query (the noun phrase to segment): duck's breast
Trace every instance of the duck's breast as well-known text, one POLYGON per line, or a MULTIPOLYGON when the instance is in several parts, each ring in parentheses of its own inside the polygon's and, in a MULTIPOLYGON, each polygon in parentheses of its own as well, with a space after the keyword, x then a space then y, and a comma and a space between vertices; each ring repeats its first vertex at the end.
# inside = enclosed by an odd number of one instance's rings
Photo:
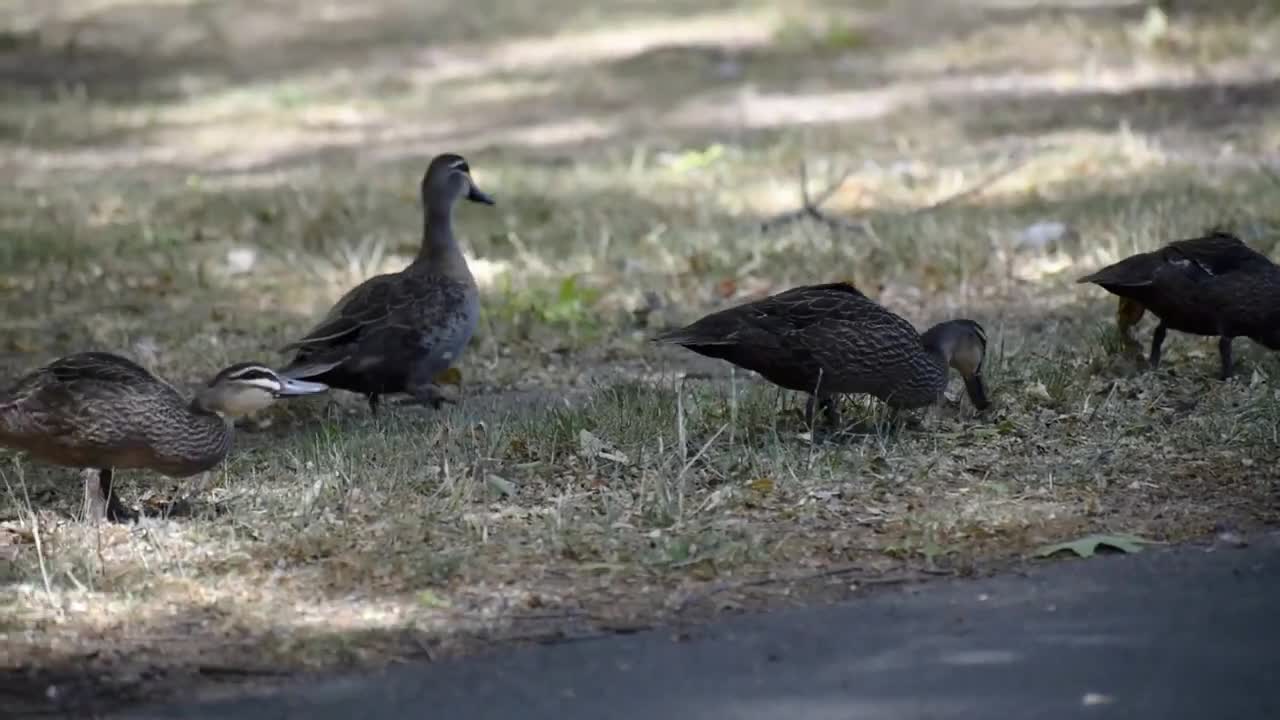
POLYGON ((451 287, 442 289, 440 295, 442 302, 425 312, 422 331, 416 335, 416 340, 420 356, 415 371, 433 376, 456 363, 470 341, 478 324, 480 309, 479 294, 474 286, 456 284, 451 287))

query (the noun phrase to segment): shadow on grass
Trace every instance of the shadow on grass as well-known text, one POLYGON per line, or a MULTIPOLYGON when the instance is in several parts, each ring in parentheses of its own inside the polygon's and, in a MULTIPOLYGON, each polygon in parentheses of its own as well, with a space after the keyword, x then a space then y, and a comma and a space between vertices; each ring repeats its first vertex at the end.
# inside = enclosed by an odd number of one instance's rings
MULTIPOLYGON (((1051 91, 1060 81, 1050 76, 973 78, 941 68, 911 75, 893 65, 903 51, 928 52, 929 43, 955 40, 940 35, 889 41, 906 23, 902 11, 860 19, 866 42, 826 48, 822 39, 795 43, 756 28, 741 38, 732 22, 700 39, 665 39, 643 23, 656 17, 678 29, 682 20, 750 6, 728 0, 707 8, 668 2, 655 14, 627 2, 615 5, 606 31, 594 6, 573 1, 559 14, 524 10, 483 14, 487 8, 467 7, 467 17, 487 17, 483 31, 442 2, 426 8, 390 2, 337 19, 284 4, 261 10, 260 23, 236 18, 229 8, 251 12, 247 4, 206 2, 193 6, 111 6, 83 26, 103 25, 103 34, 140 32, 136 20, 145 13, 150 28, 196 26, 209 36, 220 23, 254 28, 245 38, 196 41, 191 57, 131 53, 109 44, 84 46, 85 60, 27 37, 9 48, 8 76, 0 70, 0 85, 19 95, 32 87, 46 93, 71 79, 89 87, 89 95, 141 106, 183 96, 173 89, 151 91, 212 63, 218 83, 264 95, 244 113, 251 117, 276 112, 312 139, 263 152, 263 159, 234 161, 233 171, 264 173, 449 148, 522 147, 552 154, 627 144, 638 133, 659 130, 676 143, 694 144, 759 129, 880 123, 931 107, 973 116, 967 128, 974 138, 1073 127, 1114 128, 1127 118, 1143 128, 1185 127, 1212 128, 1230 112, 1263 116, 1275 102, 1275 78, 1221 87, 1178 81, 1166 87, 1156 80, 1116 93, 1096 92, 1087 85, 1051 91), (592 30, 554 43, 549 15, 592 30), (346 108, 335 121, 294 116, 312 106, 346 108), (491 44, 449 58, 447 49, 476 34, 491 44), (642 40, 627 40, 627 22, 633 22, 642 40), (520 49, 525 41, 547 46, 540 50, 520 49), (371 103, 385 112, 365 112, 371 103)), ((227 122, 223 112, 171 123, 163 118, 88 129, 44 136, 11 114, 5 134, 25 144, 115 144, 191 134, 227 122)), ((982 11, 983 31, 1017 30, 1032 19, 1060 12, 1049 10, 982 11)), ((1103 26, 1134 12, 1124 3, 1061 12, 1103 26)), ((218 163, 133 160, 188 172, 219 171, 218 163)), ((73 103, 64 109, 71 115, 86 109, 73 103)), ((187 96, 197 100, 211 91, 204 89, 187 96)), ((835 11, 821 5, 814 18, 835 11)), ((138 39, 124 46, 150 47, 138 39)))
MULTIPOLYGON (((31 11, 33 18, 22 18, 21 9, 10 10, 10 20, 36 21, 34 28, 6 33, 0 47, 0 87, 9 92, 32 91, 48 97, 80 85, 96 100, 125 104, 176 99, 193 91, 183 87, 183 79, 196 80, 205 88, 226 88, 249 82, 286 80, 294 75, 323 75, 362 65, 377 54, 407 50, 424 50, 423 62, 431 65, 433 48, 459 46, 469 42, 511 40, 554 33, 564 28, 592 24, 602 18, 598 4, 576 0, 556 0, 556 12, 546 12, 534 5, 517 8, 499 0, 406 2, 384 0, 343 11, 297 0, 265 4, 246 0, 199 0, 191 3, 117 2, 94 7, 66 3, 62 13, 31 11)), ((665 0, 656 14, 646 3, 614 2, 607 13, 611 23, 625 23, 655 17, 679 18, 741 7, 735 0, 704 2, 665 0)))

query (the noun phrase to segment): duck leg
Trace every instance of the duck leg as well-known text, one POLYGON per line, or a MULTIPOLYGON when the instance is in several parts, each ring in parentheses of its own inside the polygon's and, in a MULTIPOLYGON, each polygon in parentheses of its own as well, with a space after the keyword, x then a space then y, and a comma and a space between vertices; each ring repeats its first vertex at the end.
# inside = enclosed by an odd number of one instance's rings
POLYGON ((1232 349, 1233 337, 1223 336, 1219 340, 1219 350, 1221 361, 1220 379, 1224 381, 1228 380, 1231 376, 1233 372, 1233 364, 1232 349))
POLYGON ((1156 328, 1153 334, 1149 362, 1150 368, 1154 370, 1158 367, 1161 355, 1161 348, 1167 333, 1167 327, 1163 319, 1156 328))
POLYGON ((822 412, 825 419, 833 428, 839 425, 839 410, 833 395, 826 394, 820 395, 810 395, 806 403, 805 414, 805 423, 811 426, 815 424, 818 410, 822 412))
POLYGON ((1134 336, 1133 331, 1145 313, 1145 307, 1135 300, 1123 297, 1119 299, 1116 317, 1117 329, 1123 345, 1136 355, 1141 357, 1141 346, 1134 336))
POLYGON ((379 409, 380 397, 378 393, 370 393, 366 395, 372 416, 377 417, 379 409))
POLYGON ((113 470, 109 468, 100 471, 100 492, 107 502, 106 517, 113 522, 131 522, 137 519, 138 514, 124 505, 120 500, 118 493, 114 492, 112 485, 113 477, 113 470))
POLYGON ((111 468, 88 469, 83 472, 84 482, 85 512, 86 519, 100 519, 104 517, 111 522, 130 522, 137 519, 137 513, 124 506, 112 488, 113 472, 111 468))

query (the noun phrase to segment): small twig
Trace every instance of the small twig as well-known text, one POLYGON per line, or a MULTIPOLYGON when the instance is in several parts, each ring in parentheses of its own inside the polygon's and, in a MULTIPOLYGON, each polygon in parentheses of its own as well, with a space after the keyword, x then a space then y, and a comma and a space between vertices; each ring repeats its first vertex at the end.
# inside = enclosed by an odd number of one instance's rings
POLYGON ((56 607, 56 603, 53 594, 45 558, 40 530, 38 517, 34 510, 29 510, 30 518, 32 525, 33 536, 36 549, 38 562, 41 573, 44 589, 50 604, 56 607))
POLYGON ((682 376, 676 380, 676 420, 677 440, 680 450, 682 462, 687 462, 688 456, 688 449, 683 405, 684 377, 682 376))
POLYGON ((809 193, 807 164, 802 161, 799 168, 799 188, 802 205, 800 209, 783 213, 763 222, 760 229, 765 233, 777 227, 808 218, 824 223, 834 230, 844 230, 852 232, 863 232, 863 227, 859 224, 849 223, 840 219, 831 217, 822 212, 819 208, 826 202, 841 188, 853 171, 846 169, 838 179, 813 198, 809 193))
MULTIPOLYGON (((25 475, 19 462, 16 457, 13 461, 18 484, 22 492, 25 507, 29 515, 32 526, 32 532, 44 588, 50 604, 56 607, 48 572, 40 530, 38 516, 31 501, 25 481, 25 475)), ((0 473, 4 478, 5 484, 12 496, 13 492, 9 484, 7 476, 0 473)))
POLYGON ((823 205, 841 189, 849 177, 852 173, 852 169, 845 169, 842 174, 814 199, 805 203, 807 207, 815 209, 819 208, 823 205))
POLYGON ((676 482, 680 490, 679 505, 679 510, 682 516, 684 511, 685 487, 685 477, 689 469, 700 459, 719 436, 728 428, 728 424, 724 424, 703 444, 696 454, 685 463, 677 476, 676 482))
MULTIPOLYGON (((786 212, 764 221, 761 226, 761 231, 766 232, 782 225, 808 218, 825 224, 833 229, 865 234, 869 232, 866 223, 854 222, 832 217, 822 212, 819 208, 836 193, 852 172, 845 171, 837 181, 820 193, 815 200, 809 196, 807 184, 807 170, 805 164, 800 165, 800 190, 802 205, 800 209, 786 212)), ((999 180, 1025 167, 1032 160, 1029 154, 1004 168, 993 172, 981 178, 976 182, 956 192, 931 203, 908 211, 908 215, 936 210, 978 194, 999 180)), ((1264 166, 1261 170, 1280 184, 1280 176, 1264 166)))
POLYGON ((728 442, 731 449, 734 444, 735 440, 738 415, 738 409, 736 385, 736 366, 730 365, 729 371, 730 381, 730 434, 728 442))
POLYGON ((999 180, 1010 175, 1026 166, 1032 158, 1028 155, 1019 159, 1006 167, 988 174, 972 184, 950 195, 944 197, 930 204, 912 211, 914 213, 936 210, 975 195, 986 189, 999 180))
MULTIPOLYGON (((704 592, 690 595, 683 600, 674 612, 678 615, 682 613, 694 604, 708 599, 724 592, 784 583, 800 583, 852 574, 865 571, 862 565, 847 564, 836 566, 813 572, 755 578, 740 581, 720 583, 704 592)), ((949 571, 924 569, 896 575, 881 575, 858 578, 859 585, 884 585, 905 583, 920 580, 926 576, 947 576, 955 573, 949 571)))

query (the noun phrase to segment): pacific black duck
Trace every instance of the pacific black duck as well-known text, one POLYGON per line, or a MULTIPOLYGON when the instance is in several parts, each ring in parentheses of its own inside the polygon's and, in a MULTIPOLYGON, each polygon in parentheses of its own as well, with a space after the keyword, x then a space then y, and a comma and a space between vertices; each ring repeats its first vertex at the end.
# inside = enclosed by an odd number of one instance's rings
MULTIPOLYGON (((86 352, 63 357, 26 375, 0 395, 0 445, 26 451, 37 460, 56 465, 98 470, 98 492, 106 503, 106 516, 115 522, 136 518, 112 491, 113 469, 149 469, 171 477, 186 477, 214 468, 228 453, 232 440, 231 419, 262 410, 276 398, 325 392, 326 385, 284 378, 269 368, 255 363, 239 363, 222 370, 188 402, 176 389, 131 360, 110 353, 86 352)), ((86 487, 86 498, 93 498, 93 488, 86 487)))
POLYGON ((1151 368, 1158 368, 1163 343, 1169 329, 1197 335, 1219 337, 1220 379, 1227 380, 1233 372, 1232 344, 1234 337, 1247 337, 1272 350, 1280 349, 1280 267, 1229 232, 1216 229, 1201 237, 1175 241, 1157 250, 1134 255, 1077 280, 1081 283, 1095 283, 1120 298, 1117 314, 1117 328, 1128 345, 1139 347, 1131 332, 1147 310, 1160 319, 1153 335, 1148 363, 1151 368))
POLYGON ((895 409, 919 408, 937 402, 947 383, 949 365, 961 372, 969 397, 979 411, 990 406, 981 372, 986 350, 986 335, 979 323, 965 318, 939 323, 921 335, 908 321, 877 304, 847 282, 797 287, 766 298, 713 313, 687 326, 655 337, 654 342, 680 345, 702 355, 723 360, 755 372, 782 388, 811 393, 805 414, 812 422, 817 402, 832 423, 838 420, 833 395, 862 392, 876 397, 895 409))
POLYGON ((281 352, 296 350, 294 358, 281 372, 292 378, 306 378, 336 388, 364 394, 376 415, 381 394, 408 393, 415 401, 438 408, 445 400, 435 378, 455 363, 472 336, 479 317, 479 296, 475 282, 455 238, 452 220, 454 207, 461 198, 493 206, 495 199, 480 190, 471 178, 469 164, 458 154, 442 154, 432 160, 421 182, 424 225, 421 247, 415 260, 401 272, 375 276, 349 291, 336 304, 322 322, 301 339, 284 347, 281 352))

